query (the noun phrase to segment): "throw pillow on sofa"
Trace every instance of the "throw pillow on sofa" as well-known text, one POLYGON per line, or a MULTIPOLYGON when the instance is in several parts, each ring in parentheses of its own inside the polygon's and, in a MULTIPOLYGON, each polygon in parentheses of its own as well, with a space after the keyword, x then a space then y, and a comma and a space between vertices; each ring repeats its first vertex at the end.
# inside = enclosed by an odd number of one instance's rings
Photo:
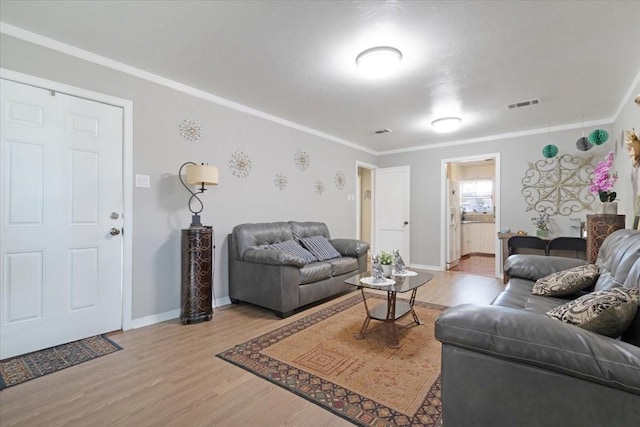
POLYGON ((287 240, 279 243, 271 244, 266 246, 267 249, 278 249, 286 251, 292 253, 301 257, 306 263, 310 263, 318 260, 314 255, 299 244, 293 240, 287 240))
POLYGON ((324 236, 314 236, 310 237, 302 238, 301 241, 305 248, 309 250, 319 261, 329 260, 330 259, 341 257, 341 255, 331 244, 324 236))
POLYGON ((639 288, 615 288, 613 289, 593 292, 557 307, 549 311, 545 315, 599 334, 614 338, 621 336, 630 325, 634 318, 638 309, 639 293, 639 288))
POLYGON ((600 271, 598 266, 593 264, 586 264, 551 274, 537 280, 532 290, 532 294, 544 296, 562 296, 571 295, 577 292, 585 289, 592 285, 597 279, 600 271))

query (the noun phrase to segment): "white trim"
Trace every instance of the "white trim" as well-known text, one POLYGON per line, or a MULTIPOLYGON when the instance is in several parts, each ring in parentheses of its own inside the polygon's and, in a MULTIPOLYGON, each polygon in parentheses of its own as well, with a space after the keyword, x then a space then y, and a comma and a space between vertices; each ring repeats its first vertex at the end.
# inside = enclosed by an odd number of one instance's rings
POLYGON ((190 95, 231 109, 255 116, 294 129, 371 154, 377 154, 374 150, 343 139, 296 123, 241 104, 161 76, 131 66, 58 41, 5 23, 0 22, 0 32, 13 37, 78 58, 122 72, 190 95))
POLYGON ((446 260, 448 248, 448 243, 446 238, 447 232, 447 222, 446 218, 447 210, 446 202, 447 184, 447 164, 461 162, 482 160, 490 158, 495 159, 494 195, 495 221, 494 225, 495 237, 494 247, 495 253, 495 270, 494 272, 496 277, 500 275, 501 252, 497 234, 500 228, 501 218, 501 152, 442 159, 441 160, 441 221, 440 244, 440 270, 446 270, 446 260))
POLYGON ((417 264, 410 263, 409 266, 411 268, 421 269, 426 270, 439 271, 443 271, 442 267, 438 266, 434 266, 417 264))
POLYGON ((614 115, 614 120, 617 120, 625 107, 631 100, 635 93, 635 89, 640 83, 640 69, 638 73, 627 91, 614 115))
POLYGON ((133 105, 131 101, 92 91, 52 81, 2 68, 0 68, 0 78, 55 91, 123 108, 123 211, 122 215, 123 221, 123 231, 122 300, 122 329, 127 330, 131 328, 132 320, 132 255, 133 205, 132 190, 133 182, 132 178, 133 174, 132 166, 133 162, 133 133, 132 129, 133 119, 133 105))
POLYGON ((135 329, 151 325, 169 320, 175 319, 180 317, 180 309, 175 309, 173 310, 144 317, 133 319, 132 322, 132 328, 135 329))
POLYGON ((464 140, 446 142, 419 146, 400 149, 383 151, 377 153, 377 155, 385 155, 418 151, 468 144, 493 141, 512 138, 542 134, 546 134, 553 132, 577 129, 581 129, 586 127, 590 127, 613 124, 614 118, 605 118, 607 119, 561 125, 555 126, 514 132, 480 137, 464 140))
POLYGON ((214 312, 216 307, 217 309, 218 307, 232 304, 230 297, 226 296, 228 297, 217 298, 215 299, 214 304, 214 312))

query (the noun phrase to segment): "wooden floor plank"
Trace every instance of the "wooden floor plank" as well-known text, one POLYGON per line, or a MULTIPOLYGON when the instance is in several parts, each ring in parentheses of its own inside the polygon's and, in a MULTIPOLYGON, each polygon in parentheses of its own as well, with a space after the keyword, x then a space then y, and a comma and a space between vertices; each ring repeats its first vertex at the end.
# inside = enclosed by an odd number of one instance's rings
MULTIPOLYGON (((310 426, 350 426, 349 422, 300 397, 215 357, 221 351, 317 311, 355 294, 351 293, 282 320, 268 310, 246 304, 215 308, 213 321, 185 326, 177 319, 125 332, 118 332, 108 335, 124 350, 3 390, 0 394, 0 423, 1 427, 18 426, 99 426, 110 425, 133 426, 310 426)), ((433 272, 434 279, 418 290, 417 300, 450 306, 468 303, 489 304, 504 287, 499 279, 452 272, 433 272)))

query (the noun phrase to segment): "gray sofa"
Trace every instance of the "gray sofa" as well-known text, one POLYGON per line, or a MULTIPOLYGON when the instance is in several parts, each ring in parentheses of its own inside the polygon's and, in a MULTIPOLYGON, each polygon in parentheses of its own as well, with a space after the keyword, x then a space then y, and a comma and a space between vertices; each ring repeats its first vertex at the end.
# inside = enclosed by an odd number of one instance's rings
POLYGON ((351 239, 332 239, 326 224, 319 222, 289 222, 242 224, 235 227, 229 237, 229 294, 232 302, 237 304, 242 301, 271 309, 279 316, 284 318, 294 313, 297 309, 356 288, 344 283, 345 279, 354 274, 367 271, 367 251, 370 245, 363 241, 351 239), (288 251, 266 248, 271 244, 293 240, 300 242, 304 237, 325 236, 342 257, 317 262, 305 263, 303 258, 288 251))
MULTIPOLYGON (((445 426, 564 426, 625 426, 640 425, 640 312, 622 337, 614 339, 544 316, 545 312, 571 299, 536 296, 531 293, 535 280, 548 274, 587 262, 575 259, 530 255, 511 255, 504 267, 510 278, 505 290, 488 306, 463 305, 446 310, 436 322, 436 338, 442 342, 442 386, 443 418, 445 426)), ((602 290, 623 286, 628 288, 640 286, 640 232, 628 229, 615 231, 604 241, 596 261, 602 271, 593 290, 602 290)))

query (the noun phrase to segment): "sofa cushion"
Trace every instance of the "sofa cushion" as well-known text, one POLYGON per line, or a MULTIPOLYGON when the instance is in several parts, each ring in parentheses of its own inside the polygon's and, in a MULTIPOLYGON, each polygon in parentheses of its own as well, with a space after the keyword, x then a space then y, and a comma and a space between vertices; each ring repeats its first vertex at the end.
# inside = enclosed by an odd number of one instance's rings
POLYGON ((323 236, 330 240, 330 235, 329 230, 326 224, 321 222, 314 222, 310 221, 306 222, 302 222, 290 221, 289 223, 292 230, 293 235, 294 239, 300 241, 304 238, 314 236, 323 236))
POLYGON ((301 268, 299 272, 300 276, 300 284, 307 284, 326 279, 331 277, 332 273, 332 267, 330 263, 324 262, 313 262, 315 263, 308 264, 301 268))
POLYGON ((634 318, 638 309, 639 289, 614 288, 610 290, 596 291, 578 298, 549 311, 545 315, 599 334, 615 338, 621 336, 630 325, 634 318))
POLYGON ((504 291, 497 296, 491 304, 494 305, 517 309, 523 309, 526 305, 528 300, 531 295, 531 290, 534 283, 532 281, 516 277, 510 279, 504 291))
POLYGON ((542 315, 553 309, 566 303, 571 301, 571 299, 566 299, 553 297, 541 296, 530 295, 528 299, 524 309, 527 311, 536 313, 542 315))
POLYGON ((272 244, 266 246, 266 248, 271 249, 281 249, 299 256, 306 262, 304 263, 310 263, 318 260, 313 254, 304 248, 295 241, 293 240, 288 240, 272 244))
POLYGON ((341 255, 329 242, 326 237, 322 236, 314 236, 310 237, 307 237, 300 239, 305 248, 309 250, 319 261, 327 260, 341 257, 341 255))
POLYGON ((592 285, 597 279, 599 272, 599 267, 593 264, 586 264, 554 273, 537 280, 532 289, 532 294, 544 296, 562 296, 571 295, 592 285))
POLYGON ((348 257, 342 258, 336 258, 326 261, 327 263, 331 264, 332 268, 332 275, 336 276, 357 270, 358 268, 358 263, 356 258, 348 257))
POLYGON ((638 287, 640 284, 640 277, 629 274, 635 263, 640 261, 640 233, 631 229, 620 229, 610 234, 604 241, 598 252, 598 256, 595 263, 600 267, 601 273, 594 287, 595 291, 610 289, 621 286, 630 287, 638 287))

